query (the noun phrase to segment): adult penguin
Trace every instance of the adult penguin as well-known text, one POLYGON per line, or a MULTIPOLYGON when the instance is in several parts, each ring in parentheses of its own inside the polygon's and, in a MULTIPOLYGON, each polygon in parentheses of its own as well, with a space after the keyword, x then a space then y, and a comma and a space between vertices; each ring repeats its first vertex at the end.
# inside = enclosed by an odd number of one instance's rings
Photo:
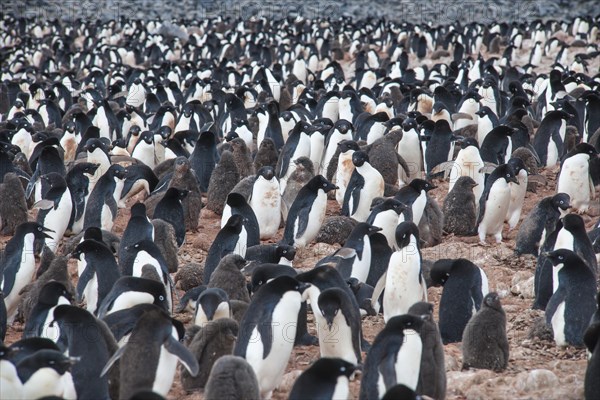
POLYGON ((303 121, 299 121, 291 132, 288 139, 285 143, 280 154, 276 168, 276 174, 280 182, 281 189, 283 194, 289 176, 293 170, 293 162, 300 157, 310 157, 310 135, 309 137, 310 123, 303 121))
POLYGON ((256 246, 260 244, 260 227, 255 214, 252 208, 248 203, 243 195, 235 192, 232 192, 227 195, 226 206, 223 212, 221 220, 221 229, 225 226, 232 215, 241 215, 243 218, 242 222, 246 231, 248 247, 256 246))
POLYGON ((423 324, 422 318, 413 315, 398 315, 390 319, 382 330, 376 337, 367 355, 364 366, 364 375, 361 381, 359 400, 380 399, 388 389, 398 384, 403 384, 415 391, 418 384, 422 351, 422 342, 419 334, 423 324))
POLYGON ((344 279, 352 277, 356 278, 361 282, 366 282, 368 276, 372 258, 372 251, 369 237, 382 229, 363 222, 356 225, 342 248, 332 255, 332 258, 340 258, 336 267, 344 279))
POLYGON ((104 230, 111 231, 117 215, 119 201, 126 176, 127 170, 119 164, 115 164, 110 166, 104 175, 99 179, 90 195, 86 208, 83 228, 86 229, 90 227, 98 227, 104 230))
POLYGON ((542 166, 548 167, 552 167, 556 165, 564 154, 565 150, 566 131, 567 121, 571 115, 561 110, 555 110, 546 113, 537 130, 533 140, 533 146, 540 160, 542 166))
POLYGON ((279 227, 281 220, 281 203, 280 186, 272 167, 264 167, 257 171, 256 179, 252 185, 252 189, 249 201, 249 203, 253 210, 259 224, 260 235, 260 239, 268 239, 275 235, 279 227))
POLYGON ((576 212, 581 214, 586 213, 595 194, 594 186, 591 175, 592 171, 591 166, 592 159, 598 157, 598 152, 594 147, 587 143, 580 143, 564 157, 561 163, 561 169, 558 176, 557 189, 557 193, 565 193, 569 195, 571 199, 571 205, 576 212))
POLYGON ((85 162, 73 165, 66 175, 65 180, 73 198, 73 215, 68 228, 73 234, 79 234, 83 229, 84 218, 88 200, 97 180, 95 176, 101 164, 96 164, 85 162))
POLYGON ((412 221, 417 225, 419 224, 424 213, 427 202, 427 192, 436 188, 433 184, 421 179, 413 179, 410 184, 400 189, 396 194, 394 198, 412 209, 412 221))
POLYGON ((180 361, 193 377, 198 374, 199 368, 197 360, 179 341, 183 336, 183 326, 172 318, 163 310, 156 308, 142 315, 137 322, 127 343, 118 349, 107 362, 99 376, 104 376, 116 361, 120 360, 119 398, 130 398, 137 390, 150 389, 165 397, 172 385, 176 371, 177 361, 180 361))
POLYGON ((243 223, 244 219, 241 215, 235 214, 230 217, 225 225, 217 234, 208 251, 204 266, 204 282, 209 282, 211 276, 214 271, 222 259, 229 254, 237 254, 244 258, 246 252, 248 235, 243 223))
POLYGON ((350 394, 349 387, 349 379, 353 374, 356 369, 355 365, 339 358, 321 358, 302 373, 296 380, 290 392, 288 400, 321 399, 325 400, 342 399, 348 398, 350 394))
POLYGON ((56 307, 63 304, 71 305, 72 296, 67 289, 62 283, 52 281, 47 283, 41 288, 37 302, 31 310, 26 321, 23 333, 23 338, 32 337, 41 337, 48 338, 56 342, 59 338, 59 332, 56 327, 52 322, 54 318, 53 312, 56 307))
POLYGON ((371 209, 371 213, 367 219, 368 224, 381 228, 381 233, 385 236, 390 248, 396 247, 395 232, 398 223, 412 220, 412 210, 399 201, 393 198, 390 198, 385 200, 371 209))
POLYGON ((321 171, 327 171, 334 156, 338 148, 338 144, 345 140, 352 140, 353 136, 353 128, 352 123, 346 120, 340 119, 333 126, 327 136, 325 142, 325 150, 323 158, 321 162, 321 171))
POLYGON ((282 242, 288 245, 298 247, 304 247, 316 237, 324 220, 327 203, 327 193, 338 188, 321 175, 318 175, 313 178, 300 190, 289 211, 283 236, 282 242))
POLYGON ((118 258, 120 261, 125 259, 127 247, 131 246, 140 241, 141 240, 154 240, 154 227, 151 222, 146 213, 146 207, 144 203, 137 202, 130 208, 130 217, 121 238, 118 253, 118 258))
POLYGON ((210 177, 218 161, 217 148, 216 149, 217 139, 212 131, 205 131, 200 134, 192 153, 189 158, 191 168, 195 171, 200 190, 204 193, 207 192, 210 179, 210 177))
POLYGON ((442 259, 435 262, 430 271, 431 286, 443 286, 439 307, 439 328, 444 344, 461 341, 464 329, 473 314, 480 309, 483 299, 489 290, 488 278, 483 270, 468 259, 442 259))
POLYGON ((234 355, 245 358, 252 367, 256 374, 259 385, 261 398, 270 398, 273 391, 281 381, 285 367, 290 357, 293 346, 293 338, 295 334, 298 315, 304 297, 303 293, 308 285, 300 282, 290 276, 280 276, 264 285, 253 298, 248 309, 241 322, 239 336, 234 351, 234 355))
POLYGON ((505 219, 509 226, 509 230, 515 229, 519 221, 528 185, 528 171, 523 161, 519 158, 514 157, 508 160, 507 165, 512 169, 516 179, 518 180, 518 184, 513 182, 509 183, 510 193, 510 201, 508 211, 505 219))
POLYGON ((454 152, 454 140, 456 140, 449 124, 446 120, 437 120, 435 124, 432 134, 428 142, 424 155, 425 164, 427 176, 431 176, 432 169, 438 165, 452 159, 454 152))
POLYGON ((373 199, 383 196, 384 192, 385 183, 381 173, 371 166, 368 155, 362 151, 353 152, 352 159, 355 168, 353 172, 345 192, 342 210, 342 214, 350 217, 359 222, 363 222, 367 220, 370 212, 371 204, 373 199))
POLYGON ((345 192, 350 180, 355 167, 351 160, 354 152, 361 150, 357 143, 351 140, 344 140, 338 144, 338 152, 335 152, 338 156, 335 169, 332 168, 333 161, 327 171, 327 175, 338 187, 335 194, 336 201, 343 207, 343 201, 345 197, 345 192))
POLYGON ((582 259, 573 251, 565 249, 559 249, 545 254, 546 258, 552 263, 555 269, 561 268, 558 272, 558 287, 550 299, 546 307, 546 324, 552 326, 555 343, 559 346, 563 347, 567 345, 583 346, 583 337, 585 330, 589 324, 590 319, 596 310, 596 303, 595 299, 597 292, 594 274, 582 259))
POLYGON ((8 324, 12 324, 17 313, 17 307, 21 298, 21 290, 33 280, 35 272, 34 243, 35 240, 43 240, 51 237, 46 233, 48 229, 34 222, 27 222, 18 226, 13 237, 7 243, 2 256, 2 285, 1 290, 4 294, 4 301, 7 312, 7 320, 8 324))
POLYGON ((171 224, 175 231, 178 246, 181 247, 185 240, 186 227, 182 200, 186 198, 189 192, 187 189, 179 189, 175 187, 170 187, 161 200, 157 204, 153 214, 154 219, 161 219, 171 224))
POLYGON ((481 244, 485 244, 485 239, 487 235, 493 235, 497 243, 502 242, 502 228, 510 203, 510 181, 516 184, 520 183, 515 176, 514 171, 506 164, 502 164, 495 168, 491 175, 487 179, 479 204, 478 233, 481 244))
POLYGON ((592 400, 599 391, 600 389, 600 383, 596 378, 600 372, 600 310, 600 293, 597 297, 597 304, 598 308, 591 320, 589 325, 584 334, 584 342, 591 356, 588 361, 584 384, 584 391, 586 400, 592 400))
POLYGON ((40 177, 45 182, 42 186, 42 200, 36 203, 40 210, 36 218, 36 222, 45 227, 50 231, 49 236, 44 242, 47 247, 54 252, 57 248, 68 226, 72 216, 73 206, 72 195, 63 176, 57 173, 49 173, 40 177))
POLYGON ((487 134, 480 147, 479 152, 483 161, 499 165, 507 162, 513 150, 511 137, 515 129, 505 125, 499 125, 487 134))
POLYGON ((405 314, 413 303, 420 301, 427 301, 427 290, 425 281, 423 277, 421 265, 422 259, 419 246, 419 229, 413 222, 402 222, 396 229, 396 239, 398 250, 393 253, 389 260, 387 270, 380 278, 375 287, 372 300, 373 307, 383 291, 384 319, 387 323, 394 316, 405 314))

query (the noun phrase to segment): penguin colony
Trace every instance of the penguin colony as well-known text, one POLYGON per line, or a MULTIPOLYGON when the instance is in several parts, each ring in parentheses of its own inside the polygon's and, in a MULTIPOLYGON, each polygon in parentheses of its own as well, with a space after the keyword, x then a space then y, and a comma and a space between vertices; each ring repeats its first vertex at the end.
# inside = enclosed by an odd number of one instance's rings
POLYGON ((186 391, 203 391, 205 399, 271 399, 281 383, 294 346, 319 346, 320 357, 304 370, 289 390, 289 399, 353 399, 349 382, 360 381, 359 399, 447 397, 444 344, 462 342, 463 368, 505 369, 510 365, 506 315, 485 266, 464 258, 425 260, 420 251, 456 236, 476 246, 497 246, 511 229, 517 231, 516 255, 536 258, 534 308, 542 310, 556 346, 586 347, 590 355, 584 382, 586 399, 600 396, 600 324, 597 281, 600 228, 597 192, 600 178, 600 77, 598 73, 600 19, 590 17, 522 23, 456 24, 437 27, 379 20, 217 19, 171 22, 130 20, 62 23, 4 16, 0 22, 0 227, 3 243, 0 268, 0 398, 130 399, 167 397, 178 375, 186 391), (202 265, 187 268, 191 280, 184 295, 173 284, 181 250, 193 232, 216 231, 202 265), (341 248, 314 261, 314 268, 295 269, 292 261, 329 232, 348 231, 341 248), (382 318, 386 325, 369 341, 364 339, 362 318, 382 318), (221 218, 214 228, 200 216, 203 204, 221 218), (441 206, 431 193, 447 179, 450 185, 441 206), (427 302, 430 286, 443 286, 437 306, 427 302), (120 236, 114 223, 131 209, 120 236), (536 199, 532 211, 522 212, 525 197, 536 199), (554 192, 547 198, 533 198, 538 189, 554 192))

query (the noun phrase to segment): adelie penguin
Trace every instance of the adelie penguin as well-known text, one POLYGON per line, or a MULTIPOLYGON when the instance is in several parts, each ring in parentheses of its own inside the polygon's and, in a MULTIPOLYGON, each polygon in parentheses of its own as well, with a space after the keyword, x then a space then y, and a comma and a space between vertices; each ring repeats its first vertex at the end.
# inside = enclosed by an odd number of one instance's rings
POLYGON ((98 318, 102 319, 112 313, 131 308, 139 304, 153 304, 167 311, 170 306, 166 293, 164 285, 160 282, 150 279, 128 276, 122 276, 114 285, 104 299, 97 312, 98 318))
POLYGON ((496 168, 488 178, 479 205, 478 228, 478 233, 481 244, 485 244, 486 235, 493 235, 497 243, 502 242, 502 230, 505 218, 508 212, 511 193, 509 183, 519 184, 519 180, 515 177, 513 170, 506 164, 502 164, 496 168))
POLYGON ((331 163, 327 171, 327 177, 331 179, 334 173, 330 171, 335 171, 335 177, 334 182, 338 187, 335 194, 336 201, 342 206, 344 202, 345 193, 355 167, 352 161, 352 157, 355 152, 361 150, 357 143, 351 140, 344 140, 338 144, 338 157, 335 169, 333 169, 331 163))
POLYGON ((516 179, 517 179, 518 183, 513 182, 509 183, 510 193, 510 201, 505 221, 509 224, 509 230, 515 229, 519 221, 528 185, 528 171, 523 161, 519 158, 512 158, 508 160, 507 165, 512 169, 516 179))
POLYGON ((423 215, 427 202, 427 192, 437 187, 432 184, 422 179, 413 179, 410 184, 400 189, 396 194, 394 198, 412 209, 412 221, 417 225, 419 224, 423 215))
POLYGON ((79 358, 69 357, 59 351, 53 350, 45 349, 36 352, 22 360, 16 365, 18 375, 18 379, 22 382, 22 386, 20 395, 24 398, 43 398, 47 396, 55 396, 61 398, 66 397, 75 398, 77 395, 73 386, 72 376, 70 372, 73 365, 81 360, 79 358))
POLYGON ((41 176, 42 183, 42 198, 34 207, 40 208, 36 220, 36 222, 50 230, 49 237, 43 242, 54 252, 57 248, 68 226, 72 216, 73 206, 72 196, 65 180, 59 173, 50 173, 41 176))
POLYGON ((321 358, 302 373, 296 380, 287 399, 292 400, 319 399, 327 400, 344 399, 348 399, 350 394, 349 387, 349 379, 356 369, 355 365, 339 358, 321 358))
POLYGON ((294 160, 295 168, 289 176, 284 190, 282 194, 282 211, 285 220, 287 220, 288 211, 297 196, 299 191, 315 176, 313 163, 309 157, 300 157, 294 160))
POLYGON ((247 239, 248 235, 243 223, 244 218, 239 213, 231 216, 223 228, 217 234, 208 251, 204 266, 204 282, 209 282, 212 274, 224 257, 229 254, 236 254, 243 258, 245 254, 247 246, 247 239))
POLYGON ((128 343, 118 349, 108 361, 102 371, 101 376, 104 376, 116 361, 120 360, 119 398, 129 398, 137 391, 143 389, 150 389, 163 396, 167 395, 172 385, 176 370, 177 361, 181 362, 193 377, 199 372, 199 366, 195 357, 179 341, 183 333, 183 325, 180 333, 173 321, 163 310, 156 308, 142 315, 135 326, 128 343))
POLYGON ((252 186, 251 196, 249 202, 256 216, 260 229, 260 239, 268 239, 275 235, 279 227, 281 220, 281 203, 280 186, 272 167, 264 167, 257 171, 256 179, 252 186))
POLYGON ((146 206, 142 203, 135 203, 130 210, 130 218, 123 232, 120 242, 118 254, 118 259, 121 261, 125 260, 127 247, 131 246, 142 240, 154 240, 154 227, 146 214, 146 206))
POLYGON ((382 292, 384 293, 383 299, 384 319, 387 323, 394 316, 405 314, 413 303, 420 301, 427 301, 427 288, 422 273, 421 265, 422 261, 419 245, 419 229, 413 222, 402 222, 396 229, 396 239, 398 250, 393 253, 389 260, 386 272, 380 277, 374 290, 372 302, 374 306, 382 292))
POLYGON ((435 262, 430 271, 431 286, 444 286, 439 305, 439 327, 442 339, 445 344, 461 341, 464 329, 473 314, 480 309, 484 296, 488 294, 489 288, 487 276, 482 269, 467 259, 442 259, 435 262))
POLYGON ((565 144, 567 120, 570 118, 570 114, 559 110, 549 111, 544 117, 539 126, 533 139, 533 146, 541 162, 541 166, 552 167, 558 163, 564 154, 565 150, 565 144))
POLYGON ((7 321, 11 325, 17 313, 17 307, 21 298, 21 290, 32 281, 34 277, 36 264, 34 256, 34 241, 50 238, 45 227, 33 222, 27 222, 18 226, 13 237, 7 243, 2 256, 3 267, 2 274, 2 285, 1 290, 4 294, 4 301, 7 312, 7 321))
POLYGON ((423 320, 419 317, 407 314, 392 317, 386 324, 384 328, 376 337, 367 355, 363 369, 364 373, 361 383, 359 398, 361 400, 379 399, 392 387, 398 384, 403 384, 415 391, 418 384, 423 343, 420 336, 423 320))
POLYGON ((194 324, 198 326, 202 327, 208 323, 218 319, 227 318, 231 318, 231 313, 228 294, 225 291, 219 288, 207 288, 197 297, 194 319, 194 324))
POLYGON ((486 295, 482 303, 481 309, 470 320, 466 327, 462 336, 463 369, 470 368, 488 369, 496 371, 502 371, 506 369, 509 361, 509 345, 506 330, 506 316, 497 293, 493 292, 486 295))
POLYGON ((91 227, 98 227, 104 230, 111 231, 115 219, 117 215, 118 205, 126 176, 127 170, 118 164, 115 164, 110 166, 105 174, 99 179, 90 195, 86 208, 84 220, 84 229, 91 227))
POLYGON ((206 207, 210 210, 218 214, 222 214, 224 209, 227 196, 240 180, 240 175, 234 161, 232 153, 228 151, 224 151, 221 155, 219 162, 213 172, 210 179, 207 192, 207 202, 206 207))
POLYGON ((332 258, 340 258, 336 266, 344 280, 353 277, 362 282, 366 282, 369 272, 372 259, 372 251, 369 236, 380 231, 381 228, 373 226, 363 222, 356 225, 342 248, 334 253, 332 258))
POLYGON ((54 319, 53 311, 58 306, 62 304, 70 304, 72 297, 63 284, 52 281, 43 286, 39 294, 38 300, 32 309, 27 320, 24 328, 23 337, 44 337, 56 341, 59 339, 59 333, 55 325, 51 324, 54 319))
POLYGON ((571 250, 559 249, 545 254, 546 258, 552 263, 554 269, 561 268, 558 272, 558 287, 550 299, 546 307, 546 324, 552 326, 555 343, 561 347, 569 345, 582 346, 584 333, 597 306, 595 297, 597 293, 595 276, 583 260, 571 250))
POLYGON ((244 357, 252 367, 256 374, 259 385, 261 398, 270 399, 273 391, 280 383, 293 348, 297 320, 303 298, 303 294, 308 285, 288 276, 280 276, 262 287, 253 298, 248 309, 241 322, 239 336, 234 351, 234 355, 244 357))
POLYGON ((175 187, 170 187, 156 206, 153 217, 156 219, 161 219, 171 224, 175 230, 177 242, 177 245, 181 247, 185 240, 186 229, 184 211, 182 203, 182 200, 186 198, 189 192, 188 190, 183 189, 179 189, 175 187))
POLYGON ((476 197, 473 189, 479 186, 470 176, 462 176, 457 179, 455 184, 446 197, 443 204, 444 224, 443 231, 454 234, 458 236, 467 236, 474 233, 477 223, 477 210, 476 197))
POLYGON ((568 153, 562 161, 557 184, 557 193, 565 193, 569 195, 571 199, 571 204, 575 212, 582 214, 587 212, 595 193, 594 185, 592 181, 591 172, 591 165, 592 159, 598 157, 598 152, 592 145, 585 143, 579 143, 573 150, 568 153))
POLYGON ((246 260, 237 254, 229 254, 222 258, 214 272, 211 275, 207 285, 208 288, 219 288, 225 291, 231 301, 236 300, 246 302, 250 302, 250 299, 245 276, 243 275, 241 271, 247 264, 246 260))
POLYGON ((0 234, 5 235, 13 235, 18 225, 27 222, 27 203, 25 197, 25 193, 19 177, 14 173, 10 172, 5 174, 3 183, 0 183, 0 234))
POLYGON ((223 228, 227 223, 232 215, 239 215, 243 217, 242 222, 247 234, 247 239, 248 247, 255 246, 260 244, 260 227, 255 214, 252 208, 248 203, 243 195, 235 192, 231 192, 227 196, 226 204, 221 219, 221 228, 223 228))
POLYGON ((327 193, 338 188, 321 175, 318 175, 313 178, 300 190, 289 211, 283 236, 282 242, 288 245, 299 247, 304 247, 313 240, 317 235, 325 218, 327 202, 327 193))
POLYGON ((371 213, 367 219, 368 224, 381 228, 381 232, 385 237, 390 248, 395 248, 396 244, 395 235, 395 231, 398 224, 405 221, 412 221, 412 209, 394 198, 390 198, 385 200, 371 209, 371 213))
POLYGON ((365 152, 357 151, 352 154, 352 162, 355 167, 345 192, 342 210, 342 215, 349 216, 359 222, 363 222, 367 220, 370 212, 371 203, 374 198, 383 196, 385 184, 382 175, 374 168, 370 165, 368 156, 365 152))
POLYGON ((260 398, 259 389, 256 375, 247 361, 241 357, 230 355, 226 355, 218 359, 213 366, 210 372, 207 383, 205 387, 204 396, 205 400, 254 400, 260 398))

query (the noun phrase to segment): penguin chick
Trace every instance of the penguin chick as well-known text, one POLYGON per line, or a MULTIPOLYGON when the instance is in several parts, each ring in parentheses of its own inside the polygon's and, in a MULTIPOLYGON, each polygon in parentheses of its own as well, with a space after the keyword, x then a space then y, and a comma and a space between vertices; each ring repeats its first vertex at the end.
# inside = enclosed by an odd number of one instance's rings
POLYGON ((342 399, 348 398, 350 393, 349 388, 349 379, 356 369, 355 365, 339 358, 321 358, 302 373, 296 380, 289 395, 288 400, 321 399, 325 400, 342 399))
POLYGON ((219 162, 213 171, 209 182, 207 194, 207 201, 206 208, 217 214, 221 215, 225 206, 226 197, 240 180, 240 176, 234 160, 234 155, 228 151, 224 151, 221 155, 219 162))
POLYGON ((289 175, 282 197, 282 210, 284 218, 287 220, 288 211, 302 187, 304 187, 315 175, 313 162, 307 157, 300 157, 293 161, 296 167, 294 171, 289 175))
POLYGON ((465 176, 460 176, 453 187, 444 200, 443 208, 444 220, 444 232, 451 233, 460 236, 466 236, 474 233, 477 221, 477 210, 475 196, 472 189, 478 185, 471 177, 465 176))
POLYGON ((260 145, 253 162, 255 171, 258 171, 262 168, 268 166, 274 168, 276 167, 278 159, 278 153, 274 143, 272 139, 268 138, 264 138, 260 145))
POLYGON ((25 193, 19 177, 14 173, 11 172, 4 175, 4 180, 0 185, 0 234, 5 236, 10 235, 14 235, 16 227, 21 224, 27 222, 27 205, 25 197, 25 193))
POLYGON ((172 224, 160 219, 155 219, 151 221, 154 228, 154 242, 159 249, 165 260, 168 267, 169 273, 177 273, 179 263, 177 254, 178 248, 175 230, 172 224))
POLYGON ((210 276, 210 280, 207 284, 208 288, 214 287, 223 289, 227 294, 231 300, 238 300, 246 302, 250 302, 249 294, 246 285, 246 280, 241 270, 247 263, 244 258, 236 254, 229 254, 221 259, 217 267, 210 276))
MULTIPOLYGON (((204 393, 204 400, 255 400, 260 398, 258 384, 256 375, 253 369, 244 358, 231 355, 226 355, 221 357, 214 363, 207 381, 204 393)), ((266 138, 263 143, 267 140, 266 138)))
POLYGON ((490 369, 498 372, 505 370, 508 364, 509 354, 509 346, 506 331, 506 316, 497 293, 493 292, 486 295, 483 301, 482 306, 478 313, 473 316, 465 328, 462 339, 463 365, 463 369, 469 368, 490 369))
POLYGON ((228 142, 231 146, 233 158, 234 163, 241 179, 255 174, 255 170, 250 150, 248 148, 245 141, 241 138, 236 138, 228 142))

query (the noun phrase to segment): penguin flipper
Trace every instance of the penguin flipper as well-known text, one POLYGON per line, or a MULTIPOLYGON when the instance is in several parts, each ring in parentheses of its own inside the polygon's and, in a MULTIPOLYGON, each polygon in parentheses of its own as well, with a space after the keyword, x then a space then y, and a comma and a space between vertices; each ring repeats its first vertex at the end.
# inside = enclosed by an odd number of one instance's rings
POLYGON ((446 174, 449 174, 453 167, 454 167, 455 163, 454 161, 447 161, 439 164, 434 167, 431 171, 431 175, 432 175, 443 172, 446 174))
POLYGON ((375 287, 374 288, 371 300, 371 303, 372 307, 375 307, 382 293, 385 288, 386 279, 387 275, 387 269, 381 276, 378 281, 375 287))
POLYGON ((100 377, 103 377, 110 370, 113 365, 124 353, 127 346, 126 344, 117 349, 115 352, 107 362, 102 371, 101 372, 100 377))
POLYGON ((33 208, 36 208, 42 210, 48 210, 54 207, 55 205, 54 201, 47 199, 42 199, 33 204, 33 208))
POLYGON ((390 351, 382 360, 379 365, 379 371, 383 378, 384 384, 387 389, 393 386, 397 383, 397 378, 395 369, 395 365, 397 352, 395 351, 390 351))
POLYGON ((77 301, 81 302, 82 300, 83 292, 88 283, 93 276, 94 272, 93 268, 92 268, 88 265, 84 270, 80 277, 79 277, 76 289, 77 301))
POLYGON ((566 292, 563 287, 559 285, 557 290, 552 296, 548 302, 545 312, 546 318, 546 324, 551 326, 553 317, 559 305, 565 300, 566 296, 566 292))
POLYGON ((296 234, 294 238, 295 239, 303 235, 308 225, 308 221, 311 208, 307 207, 303 207, 303 208, 299 210, 297 219, 298 227, 296 234))
POLYGON ((491 174, 497 167, 498 165, 494 163, 486 161, 484 162, 484 166, 477 171, 480 173, 487 174, 491 174))
POLYGON ((199 365, 196 359, 185 346, 176 340, 170 334, 164 344, 165 349, 170 353, 176 356, 188 371, 193 377, 197 376, 199 369, 199 365))
POLYGON ((406 176, 410 177, 410 169, 408 165, 404 159, 400 154, 396 154, 397 159, 399 164, 402 168, 406 176))
POLYGON ((585 332, 583 337, 583 341, 586 346, 590 352, 593 352, 597 344, 598 340, 600 340, 600 322, 594 322, 589 326, 585 332))

